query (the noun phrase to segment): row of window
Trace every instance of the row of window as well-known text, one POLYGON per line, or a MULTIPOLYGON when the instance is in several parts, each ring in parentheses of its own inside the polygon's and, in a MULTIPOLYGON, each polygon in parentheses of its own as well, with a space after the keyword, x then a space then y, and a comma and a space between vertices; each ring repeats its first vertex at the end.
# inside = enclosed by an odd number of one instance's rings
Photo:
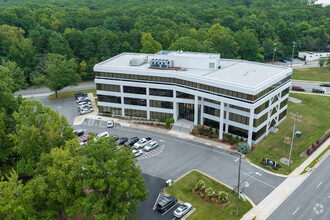
POLYGON ((166 119, 173 118, 173 114, 168 113, 154 112, 151 111, 150 114, 150 118, 153 119, 160 119, 158 120, 162 119, 166 119))
POLYGON ((117 103, 121 104, 121 97, 115 96, 102 95, 98 95, 98 101, 107 102, 113 103, 117 103))
POLYGON ((128 117, 146 118, 147 118, 147 111, 142 110, 128 109, 123 110, 125 111, 125 116, 128 117))
POLYGON ((152 83, 158 83, 158 82, 176 85, 202 91, 207 91, 223 95, 235 97, 242 99, 253 101, 261 97, 269 92, 285 83, 286 81, 290 80, 290 76, 289 76, 282 80, 274 84, 268 88, 256 95, 251 95, 230 90, 220 88, 202 84, 188 81, 174 78, 164 77, 153 76, 135 75, 128 74, 112 73, 96 72, 96 76, 113 78, 117 79, 121 79, 133 81, 137 81, 147 83, 151 82, 152 83))
POLYGON ((162 101, 154 100, 149 100, 150 107, 163 108, 169 109, 173 109, 173 102, 162 101))
POLYGON ((157 96, 172 97, 173 97, 173 90, 157 89, 150 88, 149 91, 149 95, 157 96))
POLYGON ((118 85, 101 84, 100 84, 96 84, 96 89, 98 90, 109 91, 116 92, 120 92, 120 86, 118 85))
POLYGON ((204 113, 215 116, 220 117, 220 110, 218 109, 213 108, 208 106, 204 106, 204 113))
POLYGON ((104 113, 110 114, 113 115, 117 115, 121 116, 122 115, 122 111, 121 108, 117 108, 102 106, 98 106, 99 110, 99 112, 104 113))
POLYGON ((243 116, 238 114, 232 113, 230 111, 229 116, 229 120, 232 121, 247 125, 249 125, 249 117, 243 116))

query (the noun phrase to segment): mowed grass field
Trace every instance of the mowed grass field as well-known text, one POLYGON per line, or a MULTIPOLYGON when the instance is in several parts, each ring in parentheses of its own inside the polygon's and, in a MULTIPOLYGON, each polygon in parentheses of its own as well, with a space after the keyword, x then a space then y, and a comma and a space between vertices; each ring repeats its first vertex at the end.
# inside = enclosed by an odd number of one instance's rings
POLYGON ((330 67, 326 66, 325 66, 321 68, 320 67, 306 68, 297 69, 293 69, 293 73, 291 77, 291 79, 298 80, 318 81, 323 82, 330 82, 330 67))
POLYGON ((174 183, 173 185, 166 189, 166 193, 170 194, 176 197, 183 202, 187 202, 191 203, 196 210, 187 219, 194 219, 198 220, 203 219, 224 219, 228 220, 241 219, 242 216, 252 208, 252 205, 248 201, 244 202, 240 197, 239 204, 239 211, 237 216, 236 213, 236 198, 233 193, 232 190, 197 171, 193 171, 188 174, 179 180, 174 183), (224 206, 220 206, 207 203, 203 201, 196 197, 192 190, 195 186, 199 180, 203 180, 206 184, 206 188, 211 187, 217 193, 220 191, 224 191, 228 193, 229 197, 232 201, 228 205, 224 206))
MULTIPOLYGON (((260 142, 255 147, 255 149, 252 153, 248 154, 248 158, 254 163, 262 167, 260 163, 264 157, 279 162, 279 158, 289 158, 290 147, 294 121, 291 117, 290 112, 297 113, 302 116, 301 121, 296 127, 296 131, 302 131, 302 138, 295 138, 291 159, 294 160, 289 169, 286 165, 280 163, 282 167, 277 171, 272 170, 272 171, 284 174, 288 174, 301 164, 306 158, 300 156, 300 154, 316 140, 324 134, 330 127, 330 97, 306 94, 302 94, 290 93, 290 96, 298 99, 302 101, 302 103, 298 103, 288 102, 287 118, 278 126, 279 130, 277 133, 270 133, 260 142)), ((270 170, 272 168, 263 167, 270 170)))

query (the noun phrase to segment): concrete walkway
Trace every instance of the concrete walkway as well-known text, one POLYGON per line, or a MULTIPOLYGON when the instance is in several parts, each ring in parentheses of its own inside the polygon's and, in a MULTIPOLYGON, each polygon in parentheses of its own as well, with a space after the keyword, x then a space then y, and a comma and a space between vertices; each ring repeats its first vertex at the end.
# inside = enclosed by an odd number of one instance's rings
POLYGON ((304 174, 300 175, 310 163, 326 149, 330 144, 330 139, 329 139, 324 143, 310 156, 298 167, 294 171, 289 174, 288 178, 281 183, 277 188, 262 201, 255 207, 245 214, 241 219, 248 220, 252 220, 255 216, 259 220, 264 220, 268 218, 272 214, 304 181, 310 174, 330 153, 329 150, 323 157, 314 167, 313 169, 308 172, 304 174))

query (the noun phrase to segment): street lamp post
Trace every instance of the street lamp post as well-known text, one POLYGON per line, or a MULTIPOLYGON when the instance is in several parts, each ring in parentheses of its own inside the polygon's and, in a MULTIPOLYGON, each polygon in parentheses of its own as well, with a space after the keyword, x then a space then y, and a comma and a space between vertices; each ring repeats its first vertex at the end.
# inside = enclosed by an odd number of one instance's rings
POLYGON ((299 116, 298 113, 298 112, 295 114, 290 113, 293 117, 294 121, 295 120, 293 129, 293 133, 291 143, 290 152, 288 164, 288 168, 290 166, 291 160, 292 151, 294 142, 295 133, 297 121, 301 122, 300 121, 302 120, 297 119, 302 117, 303 116, 299 116))
POLYGON ((236 214, 238 214, 238 207, 240 192, 239 194, 240 190, 240 178, 241 162, 242 155, 243 157, 246 156, 236 150, 237 151, 234 151, 240 155, 239 159, 239 163, 238 178, 237 193, 236 209, 236 214))

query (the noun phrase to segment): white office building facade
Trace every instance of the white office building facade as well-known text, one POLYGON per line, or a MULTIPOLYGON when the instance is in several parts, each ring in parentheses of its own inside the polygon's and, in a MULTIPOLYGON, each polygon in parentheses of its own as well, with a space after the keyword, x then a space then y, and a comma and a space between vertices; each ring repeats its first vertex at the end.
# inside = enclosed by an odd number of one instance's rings
POLYGON ((220 59, 220 54, 166 51, 161 51, 155 54, 122 53, 94 66, 99 112, 106 113, 116 116, 151 119, 165 119, 169 118, 190 120, 196 125, 200 124, 219 129, 219 138, 223 139, 223 134, 227 133, 245 139, 250 145, 258 143, 263 137, 267 135, 272 127, 277 125, 285 119, 290 85, 291 68, 282 67, 259 63, 239 60, 220 59))

